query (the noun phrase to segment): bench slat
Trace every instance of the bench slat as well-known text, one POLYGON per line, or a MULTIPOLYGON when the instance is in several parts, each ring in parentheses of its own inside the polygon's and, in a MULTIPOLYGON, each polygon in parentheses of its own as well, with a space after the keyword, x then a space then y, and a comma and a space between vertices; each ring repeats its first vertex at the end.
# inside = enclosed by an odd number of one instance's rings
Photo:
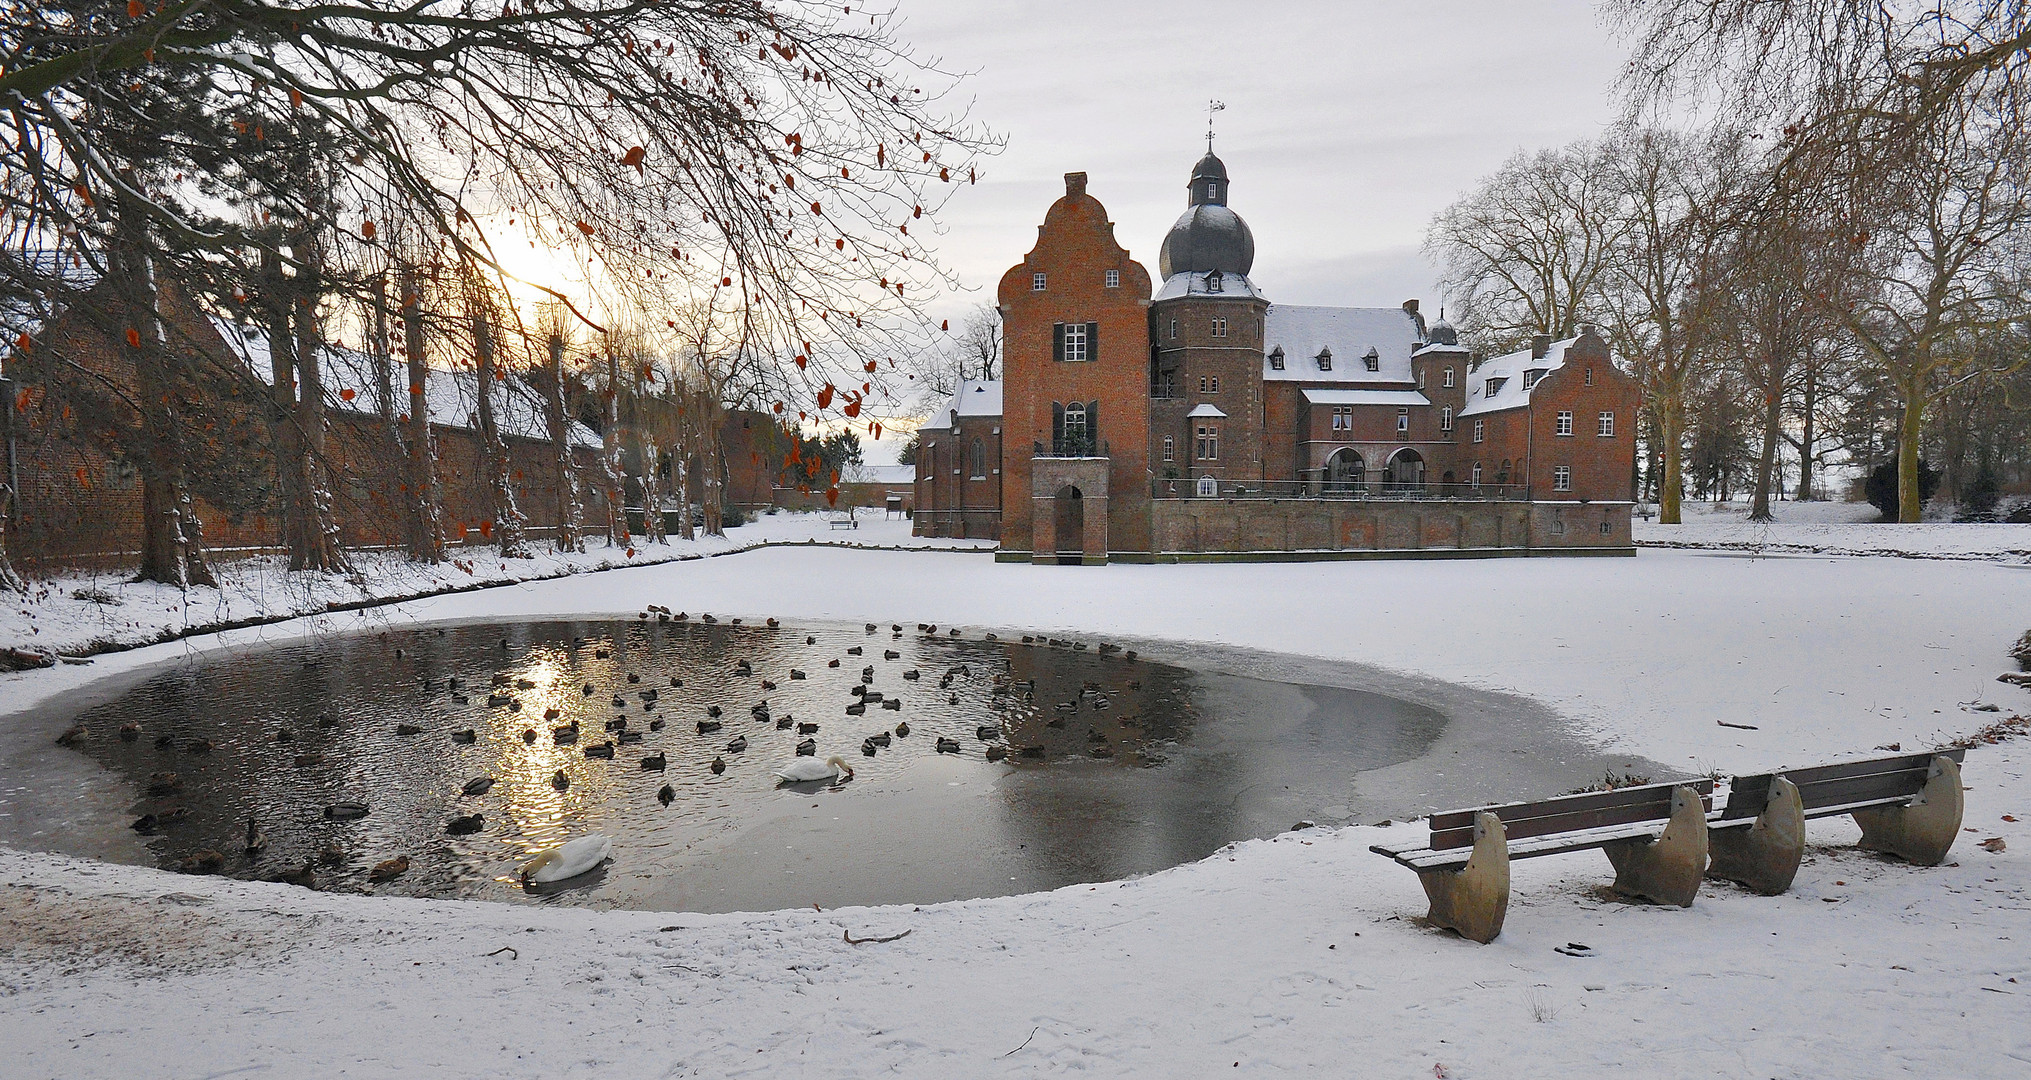
POLYGON ((1561 797, 1556 799, 1449 812, 1431 817, 1431 848, 1439 850, 1471 846, 1474 815, 1482 812, 1495 813, 1503 822, 1510 841, 1563 832, 1669 818, 1671 793, 1678 786, 1690 786, 1700 793, 1704 809, 1711 809, 1712 780, 1703 778, 1695 781, 1649 785, 1561 797))
MULTIPOLYGON (((1650 820, 1601 827, 1520 840, 1512 838, 1508 845, 1509 858, 1515 860, 1594 849, 1616 841, 1661 835, 1667 822, 1663 820, 1650 820)), ((1370 847, 1371 852, 1388 856, 1406 867, 1416 870, 1440 869, 1464 864, 1471 857, 1471 849, 1434 849, 1427 847, 1408 847, 1377 844, 1370 847)))

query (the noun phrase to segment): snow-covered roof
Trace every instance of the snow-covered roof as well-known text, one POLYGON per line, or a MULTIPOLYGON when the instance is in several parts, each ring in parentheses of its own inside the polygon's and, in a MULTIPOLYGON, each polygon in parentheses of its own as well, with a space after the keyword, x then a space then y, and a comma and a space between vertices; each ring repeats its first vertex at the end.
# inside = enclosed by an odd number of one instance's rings
POLYGON ((1219 274, 1221 288, 1217 292, 1209 287, 1210 274, 1198 272, 1179 272, 1165 280, 1154 299, 1165 300, 1193 296, 1242 299, 1264 299, 1263 294, 1245 274, 1228 272, 1219 274))
POLYGON ((1209 403, 1201 403, 1187 414, 1187 418, 1224 418, 1228 415, 1215 406, 1209 403))
POLYGON ((1307 401, 1316 405, 1369 405, 1394 407, 1409 406, 1428 406, 1432 404, 1424 394, 1416 390, 1305 388, 1303 394, 1307 401))
POLYGON ((1265 381, 1342 382, 1412 384, 1410 358, 1421 341, 1416 321, 1402 308, 1341 308, 1271 305, 1265 315, 1264 374, 1265 381), (1379 370, 1369 371, 1364 358, 1372 348, 1377 355, 1379 370), (1320 352, 1331 352, 1331 370, 1321 370, 1318 361, 1320 352), (1279 371, 1268 357, 1280 348, 1283 352, 1283 367, 1279 371))
POLYGON ((842 482, 883 486, 909 486, 914 484, 916 469, 915 465, 876 465, 858 464, 849 466, 842 474, 842 482))
POLYGON ((948 429, 955 416, 959 418, 998 416, 1003 415, 1003 383, 998 380, 962 380, 954 395, 928 418, 922 429, 948 429))
MULTIPOLYGON (((372 415, 380 412, 377 359, 367 353, 327 344, 324 351, 323 380, 328 409, 372 415), (343 394, 350 389, 354 397, 348 402, 343 394)), ((424 396, 432 423, 447 427, 473 429, 477 427, 476 371, 427 368, 424 396)), ((511 373, 498 384, 493 400, 496 419, 503 436, 540 440, 549 439, 544 403, 535 389, 511 373)), ((255 377, 271 383, 273 374, 268 335, 259 327, 243 326, 215 317, 212 322, 226 343, 246 361, 255 377)), ((390 384, 396 395, 394 411, 399 414, 408 412, 406 360, 390 358, 390 384)), ((602 440, 581 422, 569 421, 570 441, 577 446, 598 448, 602 440)))
POLYGON ((1577 337, 1553 342, 1544 357, 1534 358, 1530 350, 1526 349, 1489 360, 1468 374, 1466 404, 1461 413, 1463 417, 1522 407, 1529 403, 1529 389, 1524 384, 1535 381, 1535 377, 1526 378, 1530 372, 1546 373, 1563 366, 1566 350, 1577 341, 1577 337), (1490 394, 1491 381, 1496 385, 1490 394))

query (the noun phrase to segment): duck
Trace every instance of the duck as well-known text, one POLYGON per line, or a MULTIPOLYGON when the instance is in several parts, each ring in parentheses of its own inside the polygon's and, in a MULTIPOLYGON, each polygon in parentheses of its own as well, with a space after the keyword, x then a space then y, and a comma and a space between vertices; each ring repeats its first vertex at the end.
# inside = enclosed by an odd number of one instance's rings
POLYGON ((722 756, 715 756, 709 766, 711 772, 717 775, 723 774, 727 768, 722 756))
POLYGON ((880 702, 882 708, 886 710, 895 711, 900 711, 902 707, 902 702, 900 698, 888 698, 880 702))
POLYGON ((576 722, 553 730, 553 740, 556 745, 568 745, 576 742, 579 732, 576 722))
POLYGON ((799 722, 796 727, 797 733, 801 735, 808 735, 817 733, 819 729, 819 725, 814 722, 799 722))
POLYGON ((675 799, 676 795, 674 789, 671 785, 666 784, 659 789, 656 796, 658 800, 664 807, 668 807, 675 799))
POLYGON ((179 871, 188 874, 215 874, 223 871, 227 859, 222 853, 212 850, 203 850, 185 857, 178 865, 179 871))
POLYGON ((707 716, 716 720, 723 715, 723 709, 718 705, 708 705, 706 709, 707 716))
POLYGON ((474 729, 469 728, 451 733, 451 740, 454 744, 469 745, 476 743, 477 735, 474 729))
POLYGON ((553 788, 561 792, 568 790, 570 786, 570 779, 564 771, 560 769, 555 771, 551 780, 553 788))
POLYGON ((582 688, 582 696, 589 697, 593 695, 596 691, 596 685, 591 683, 585 683, 582 688))
POLYGON ((401 855, 377 864, 369 871, 368 880, 374 883, 383 883, 401 876, 411 868, 411 858, 406 855, 401 855))
POLYGON ((480 776, 470 780, 461 788, 464 796, 478 796, 486 794, 495 783, 494 777, 486 776, 480 776))
POLYGON ((892 661, 900 659, 900 652, 893 650, 885 650, 883 654, 884 660, 892 661))
POLYGON ((475 813, 451 819, 446 828, 447 834, 456 836, 469 835, 481 831, 485 826, 485 819, 483 814, 475 813))
POLYGON ((936 738, 935 749, 936 753, 943 753, 958 754, 961 749, 960 743, 955 739, 944 737, 936 738))
POLYGON ((325 845, 319 852, 318 858, 325 865, 334 867, 343 865, 347 858, 347 853, 344 847, 334 841, 325 845))
POLYGON ((623 731, 618 734, 618 744, 623 745, 632 745, 642 743, 645 733, 637 731, 623 731))
POLYGON ((845 713, 848 715, 863 715, 866 710, 866 705, 865 700, 861 700, 849 705, 845 706, 845 713))
POLYGON ((631 684, 638 684, 641 680, 641 676, 637 673, 630 672, 626 674, 626 681, 631 684))
POLYGON ((662 771, 666 768, 667 758, 665 752, 659 752, 641 759, 640 766, 644 771, 662 771))
POLYGON ((808 678, 807 674, 801 670, 792 668, 789 674, 789 678, 794 681, 801 681, 808 678))
POLYGON ((538 738, 537 730, 533 729, 525 729, 521 736, 525 744, 533 744, 538 738))
POLYGON ((615 744, 610 741, 585 747, 583 753, 586 758, 612 759, 615 751, 615 744))
POLYGON ((910 733, 910 727, 906 721, 898 724, 894 730, 897 737, 907 737, 910 733))
POLYGON ((355 820, 365 817, 369 812, 369 807, 366 803, 352 802, 340 802, 325 806, 323 813, 326 820, 343 821, 355 820))
POLYGON ((815 645, 816 639, 814 635, 807 635, 806 641, 806 645, 815 645))
POLYGON ((892 746, 892 736, 888 731, 879 732, 867 737, 867 741, 884 748, 892 746))
POLYGON ((804 757, 786 764, 774 771, 781 783, 802 783, 826 780, 838 782, 850 781, 855 776, 852 767, 842 758, 835 755, 821 762, 812 757, 804 757))
POLYGON ((760 685, 763 691, 772 691, 777 689, 778 684, 771 680, 763 679, 760 685))
POLYGON ((70 727, 55 739, 57 746, 72 747, 84 740, 87 734, 86 728, 81 724, 70 727))
POLYGON ((1007 749, 999 744, 990 744, 984 748, 985 759, 991 762, 1001 760, 1007 756, 1007 749))
POLYGON ((417 725, 404 723, 398 725, 395 732, 398 737, 410 737, 418 735, 422 732, 422 728, 417 725))
POLYGON ((288 743, 294 740, 294 734, 290 729, 284 728, 279 728, 274 735, 274 741, 278 743, 288 743))
POLYGON ((324 762, 325 757, 322 753, 312 752, 295 756, 293 763, 296 768, 311 768, 324 762))
MULTIPOLYGON (((193 754, 210 754, 215 748, 215 744, 209 739, 197 739, 191 741, 186 747, 186 752, 193 754)), ((75 729, 82 733, 82 728, 75 729)))
POLYGON ((828 667, 833 668, 837 668, 841 666, 841 660, 834 658, 828 662, 828 667))
POLYGON ((795 749, 796 755, 802 757, 815 756, 816 746, 815 739, 805 738, 796 744, 795 749))
POLYGON ((182 788, 181 778, 175 772, 156 772, 149 777, 146 788, 147 794, 151 796, 158 797, 176 793, 182 788))
POLYGON ((553 722, 561 716, 561 710, 555 707, 546 708, 543 718, 545 722, 553 722))
POLYGON ((696 722, 697 733, 701 735, 716 732, 722 729, 723 725, 722 722, 715 720, 705 720, 696 722))
POLYGON ((909 669, 902 673, 902 678, 908 681, 915 681, 921 679, 921 672, 917 669, 909 669))
POLYGON ((258 829, 255 816, 250 814, 248 819, 245 838, 244 852, 250 858, 256 857, 267 848, 269 842, 265 834, 258 829))
POLYGON ((850 647, 846 650, 849 655, 863 655, 864 651, 863 647, 857 645, 850 647))
POLYGON ((738 735, 727 744, 726 751, 730 753, 740 753, 744 752, 748 745, 748 739, 743 735, 738 735))
POLYGON ((775 718, 775 727, 780 730, 786 730, 790 728, 794 722, 792 715, 787 713, 782 716, 775 718))
POLYGON ((878 628, 876 624, 872 623, 865 623, 865 631, 870 634, 875 633, 878 628))
POLYGON ((268 882, 294 885, 316 891, 315 860, 307 857, 304 864, 298 869, 280 871, 263 879, 268 882))
POLYGON ((982 741, 990 741, 1000 737, 1001 732, 998 727, 987 725, 978 725, 976 729, 977 738, 982 741))

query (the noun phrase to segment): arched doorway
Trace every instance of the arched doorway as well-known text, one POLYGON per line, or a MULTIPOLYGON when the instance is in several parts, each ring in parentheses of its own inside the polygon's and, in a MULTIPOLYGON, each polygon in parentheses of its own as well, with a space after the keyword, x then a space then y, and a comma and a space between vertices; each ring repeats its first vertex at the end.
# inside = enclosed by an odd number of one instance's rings
POLYGON ((1054 550, 1060 565, 1077 565, 1082 564, 1085 528, 1083 495, 1077 487, 1068 485, 1058 490, 1054 498, 1055 543, 1054 550))
POLYGON ((1324 471, 1325 490, 1329 493, 1352 494, 1364 490, 1366 486, 1365 463, 1359 453, 1350 448, 1342 448, 1334 453, 1327 461, 1324 471))
POLYGON ((1397 451, 1390 459, 1385 482, 1385 490, 1400 492, 1413 492, 1422 490, 1425 482, 1425 460, 1414 450, 1405 448, 1397 451))

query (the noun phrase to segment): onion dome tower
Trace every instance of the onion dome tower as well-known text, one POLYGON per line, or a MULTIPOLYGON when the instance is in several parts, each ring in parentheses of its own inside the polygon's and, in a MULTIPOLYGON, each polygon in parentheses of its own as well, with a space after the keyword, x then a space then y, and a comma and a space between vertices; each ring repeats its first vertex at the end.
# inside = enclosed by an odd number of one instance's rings
POLYGON ((1227 205, 1229 178, 1223 162, 1209 150, 1193 169, 1189 185, 1189 207, 1172 227, 1159 249, 1159 275, 1167 280, 1179 273, 1214 273, 1247 275, 1252 267, 1255 250, 1252 234, 1246 223, 1227 205))

